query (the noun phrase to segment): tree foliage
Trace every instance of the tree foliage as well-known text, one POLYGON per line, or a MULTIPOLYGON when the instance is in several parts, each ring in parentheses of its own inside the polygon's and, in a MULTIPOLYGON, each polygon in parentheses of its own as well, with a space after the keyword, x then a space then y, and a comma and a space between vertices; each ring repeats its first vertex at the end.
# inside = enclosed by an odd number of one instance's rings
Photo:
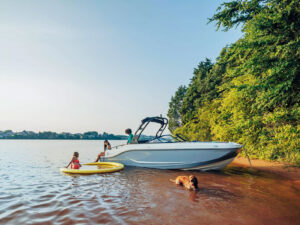
POLYGON ((259 13, 260 13, 263 8, 266 7, 266 0, 253 0, 249 1, 241 0, 235 0, 237 1, 226 2, 222 3, 217 9, 218 12, 211 18, 210 17, 209 22, 216 22, 217 26, 217 30, 218 29, 222 26, 224 29, 224 31, 227 31, 235 25, 237 26, 246 22, 252 19, 259 13))
POLYGON ((182 117, 180 111, 179 111, 182 106, 183 97, 185 96, 187 88, 184 86, 180 86, 177 91, 176 90, 174 97, 173 95, 169 104, 169 108, 167 116, 169 117, 169 123, 168 127, 171 132, 175 131, 174 130, 182 125, 181 118, 182 117))
POLYGON ((236 42, 222 50, 215 64, 210 67, 203 67, 207 60, 199 64, 202 74, 195 73, 183 99, 181 110, 182 126, 172 132, 183 134, 191 140, 209 140, 232 141, 244 144, 250 153, 254 157, 272 160, 279 160, 292 162, 300 165, 300 150, 299 152, 300 128, 299 122, 300 112, 299 102, 300 96, 299 84, 300 74, 300 41, 299 37, 300 27, 300 2, 295 0, 240 0, 222 4, 215 15, 209 21, 216 22, 217 28, 223 27, 227 30, 241 23, 244 36, 236 42))
POLYGON ((194 75, 184 97, 182 102, 182 106, 180 109, 180 113, 183 115, 182 118, 183 123, 185 123, 193 118, 196 112, 196 108, 197 110, 202 104, 208 96, 205 95, 210 91, 210 87, 202 84, 207 83, 208 79, 209 81, 208 75, 213 66, 211 60, 207 59, 204 61, 199 63, 198 67, 194 69, 194 75))

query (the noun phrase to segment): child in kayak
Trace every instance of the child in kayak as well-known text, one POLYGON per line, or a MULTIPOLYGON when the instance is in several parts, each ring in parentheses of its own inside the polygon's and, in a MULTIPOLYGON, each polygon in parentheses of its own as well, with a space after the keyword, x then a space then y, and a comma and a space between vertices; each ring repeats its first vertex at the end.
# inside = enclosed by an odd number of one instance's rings
POLYGON ((105 140, 104 143, 104 152, 101 152, 98 156, 95 162, 98 162, 101 157, 101 156, 105 156, 105 151, 110 150, 111 150, 111 145, 108 140, 105 140))
POLYGON ((79 154, 78 152, 74 152, 72 159, 66 168, 68 168, 71 163, 71 169, 78 169, 82 166, 81 165, 78 158, 79 158, 79 154))

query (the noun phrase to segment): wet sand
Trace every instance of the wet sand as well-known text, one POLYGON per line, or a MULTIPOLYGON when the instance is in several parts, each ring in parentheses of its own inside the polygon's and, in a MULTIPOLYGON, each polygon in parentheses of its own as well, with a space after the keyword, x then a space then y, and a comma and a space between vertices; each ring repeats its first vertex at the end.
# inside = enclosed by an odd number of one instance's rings
MULTIPOLYGON (((270 162, 263 160, 255 159, 251 159, 251 162, 253 169, 267 172, 275 174, 290 180, 300 189, 300 167, 293 166, 289 164, 285 163, 274 162, 270 162)), ((248 162, 247 158, 243 157, 238 157, 230 164, 246 168, 250 168, 249 162, 248 162)))

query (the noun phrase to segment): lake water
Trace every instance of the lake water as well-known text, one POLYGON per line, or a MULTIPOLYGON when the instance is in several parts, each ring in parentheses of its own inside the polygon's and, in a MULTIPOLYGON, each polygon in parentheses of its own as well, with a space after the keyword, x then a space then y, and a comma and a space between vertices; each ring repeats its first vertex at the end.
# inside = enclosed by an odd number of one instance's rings
MULTIPOLYGON (((270 224, 300 224, 300 192, 291 181, 272 174, 249 170, 234 166, 230 166, 222 172, 202 172, 159 170, 127 167, 122 171, 116 173, 84 176, 70 176, 60 173, 59 168, 67 165, 74 151, 81 153, 79 158, 81 163, 94 161, 97 155, 103 148, 103 141, 35 140, 0 140, 0 224, 127 224, 201 224, 205 225, 224 224, 232 225, 245 224, 249 225, 270 224), (195 174, 199 181, 200 190, 196 193, 177 186, 169 181, 177 176, 195 174)), ((125 141, 110 141, 113 146, 125 141)))

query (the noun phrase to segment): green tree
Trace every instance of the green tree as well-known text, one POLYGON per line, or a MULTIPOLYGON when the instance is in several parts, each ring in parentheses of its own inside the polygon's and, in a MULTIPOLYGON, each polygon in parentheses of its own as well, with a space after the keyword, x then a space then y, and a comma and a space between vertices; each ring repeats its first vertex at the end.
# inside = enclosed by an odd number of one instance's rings
POLYGON ((180 112, 182 116, 182 120, 183 124, 187 123, 189 121, 193 118, 196 113, 196 110, 199 108, 206 97, 205 95, 208 91, 207 89, 208 87, 204 84, 207 79, 209 72, 212 68, 213 64, 210 59, 206 59, 206 60, 199 63, 198 67, 194 69, 194 75, 189 85, 185 95, 183 99, 181 109, 180 107, 180 112))
POLYGON ((218 29, 221 27, 225 28, 222 30, 227 31, 234 26, 237 26, 241 24, 243 25, 244 24, 248 21, 252 19, 265 8, 267 7, 267 4, 268 0, 249 0, 251 1, 243 0, 234 0, 236 1, 226 2, 221 4, 217 9, 217 13, 214 14, 212 18, 209 19, 209 23, 212 22, 216 22, 217 28, 218 29))
POLYGON ((177 91, 176 90, 174 97, 173 95, 169 104, 169 108, 167 116, 169 117, 169 130, 173 133, 174 130, 182 125, 181 120, 182 115, 181 115, 180 111, 179 111, 182 105, 182 101, 184 96, 185 96, 187 88, 184 86, 180 86, 177 91))
POLYGON ((182 102, 182 106, 180 110, 182 121, 182 126, 175 129, 174 133, 180 133, 192 140, 207 140, 234 141, 245 145, 252 157, 274 160, 292 162, 300 166, 300 127, 299 123, 300 115, 299 101, 300 97, 300 40, 299 36, 300 30, 300 0, 239 0, 221 4, 216 13, 209 21, 216 22, 217 28, 223 27, 225 31, 235 26, 241 25, 244 36, 231 45, 223 49, 214 65, 209 61, 201 62, 195 72, 182 102))
POLYGON ((212 116, 213 108, 211 106, 213 100, 218 98, 220 94, 218 88, 222 82, 222 77, 225 72, 228 62, 224 60, 224 56, 227 52, 227 46, 221 52, 215 64, 213 65, 210 60, 206 59, 206 61, 199 63, 198 68, 194 70, 194 76, 188 88, 187 93, 184 99, 188 103, 182 106, 181 111, 186 112, 182 116, 185 122, 182 127, 176 129, 175 133, 184 136, 190 140, 195 141, 208 141, 212 140, 211 130, 210 125, 210 120, 212 116), (186 110, 183 107, 187 107, 191 107, 186 110))
POLYGON ((300 163, 299 146, 299 91, 300 57, 299 46, 300 14, 299 1, 287 0, 270 0, 266 1, 238 1, 239 7, 234 4, 223 5, 223 10, 214 15, 210 21, 216 21, 218 28, 221 24, 227 31, 235 24, 243 22, 242 29, 245 36, 232 45, 229 50, 228 59, 235 62, 235 66, 228 67, 224 76, 227 80, 220 88, 223 97, 217 101, 219 106, 212 129, 213 136, 220 140, 234 140, 246 144, 253 156, 275 160, 285 160, 300 163))

